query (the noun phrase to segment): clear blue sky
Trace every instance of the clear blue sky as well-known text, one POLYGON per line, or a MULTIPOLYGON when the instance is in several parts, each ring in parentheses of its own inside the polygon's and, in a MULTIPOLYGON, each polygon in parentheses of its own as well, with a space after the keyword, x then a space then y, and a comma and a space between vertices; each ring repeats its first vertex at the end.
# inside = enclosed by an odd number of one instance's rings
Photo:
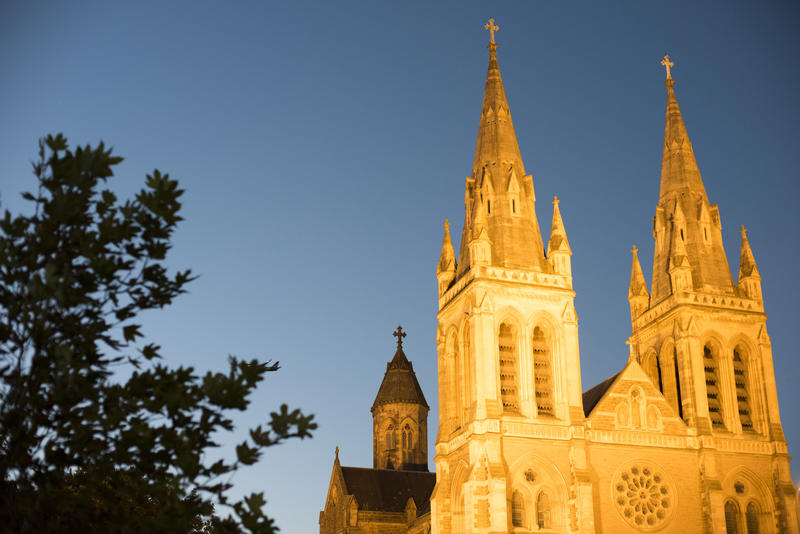
POLYGON ((345 465, 372 466, 370 407, 395 344, 391 333, 399 323, 407 330, 406 347, 432 409, 429 428, 431 457, 437 417, 435 314, 437 310, 435 269, 445 217, 458 237, 463 216, 463 180, 471 168, 487 62, 485 22, 491 16, 497 20, 500 64, 526 168, 534 175, 540 225, 549 230, 553 195, 558 195, 572 249, 584 390, 620 369, 627 360, 630 325, 627 297, 631 245, 638 244, 649 281, 653 246, 650 222, 657 202, 666 96, 660 59, 668 51, 675 61, 676 91, 711 202, 719 204, 728 258, 735 276, 738 271, 739 225, 746 224, 763 282, 784 424, 792 454, 800 453, 798 312, 800 125, 800 5, 796 2, 505 2, 501 4, 412 2, 9 2, 0 4, 0 192, 4 209, 21 210, 18 192, 34 187, 30 169, 38 137, 61 131, 74 143, 107 142, 126 158, 114 183, 119 192, 134 192, 154 167, 177 177, 186 189, 184 216, 171 260, 175 268, 191 267, 201 276, 173 308, 144 317, 148 337, 162 345, 169 362, 219 369, 229 354, 279 359, 283 368, 267 380, 238 429, 260 422, 283 401, 316 414, 320 427, 313 440, 283 445, 234 479, 239 491, 264 490, 270 512, 286 533, 316 532, 336 444, 345 465))

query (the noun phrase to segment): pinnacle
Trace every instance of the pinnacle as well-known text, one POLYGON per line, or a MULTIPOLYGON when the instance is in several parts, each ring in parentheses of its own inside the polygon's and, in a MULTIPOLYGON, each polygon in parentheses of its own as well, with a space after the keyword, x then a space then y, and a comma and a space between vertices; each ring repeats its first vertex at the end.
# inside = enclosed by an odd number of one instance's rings
POLYGON ((564 251, 571 255, 571 251, 565 230, 559 206, 560 201, 556 195, 553 201, 554 206, 550 238, 548 244, 547 254, 550 256, 552 252, 559 251, 564 251))
POLYGON ((444 233, 440 258, 437 269, 437 273, 448 272, 455 272, 456 266, 456 259, 449 230, 449 222, 447 219, 444 224, 445 229, 444 233))
POLYGON ((748 277, 756 277, 760 278, 760 276, 749 241, 746 233, 747 231, 743 225, 740 231, 742 239, 741 242, 740 265, 738 278, 739 282, 748 277))
POLYGON ((632 259, 631 278, 629 288, 628 298, 640 296, 649 296, 646 283, 638 256, 638 250, 634 244, 632 251, 632 259))

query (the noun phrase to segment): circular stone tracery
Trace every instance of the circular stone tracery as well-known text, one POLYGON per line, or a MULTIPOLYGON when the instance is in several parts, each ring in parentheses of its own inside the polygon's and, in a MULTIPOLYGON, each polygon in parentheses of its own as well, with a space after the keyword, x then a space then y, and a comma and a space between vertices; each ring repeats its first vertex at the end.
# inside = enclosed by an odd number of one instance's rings
POLYGON ((661 471, 643 462, 635 462, 623 468, 618 471, 612 486, 614 500, 618 510, 624 519, 631 525, 643 530, 655 529, 663 525, 668 519, 674 507, 674 492, 661 471))

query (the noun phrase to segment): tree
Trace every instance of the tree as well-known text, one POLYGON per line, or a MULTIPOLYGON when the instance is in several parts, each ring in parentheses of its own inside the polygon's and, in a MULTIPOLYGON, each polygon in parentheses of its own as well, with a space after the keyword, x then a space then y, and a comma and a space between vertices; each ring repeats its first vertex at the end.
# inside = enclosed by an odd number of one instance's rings
POLYGON ((234 431, 230 413, 247 409, 252 391, 278 364, 229 357, 229 372, 199 374, 191 367, 168 368, 157 344, 144 342, 137 313, 169 305, 194 277, 189 270, 170 273, 165 264, 171 237, 179 220, 181 190, 176 181, 156 170, 146 178, 146 185, 133 199, 120 202, 106 184, 122 159, 103 146, 70 149, 62 134, 39 141, 39 160, 33 165, 39 191, 22 195, 32 203, 32 214, 13 216, 6 210, 0 224, 0 528, 18 532, 272 532, 278 529, 263 513, 264 497, 257 492, 236 503, 229 502, 230 475, 241 467, 255 463, 266 448, 293 437, 306 438, 316 426, 312 416, 281 406, 265 424, 249 430, 248 438, 236 447, 236 459, 209 461, 204 454, 217 447, 216 433, 234 431), (214 505, 229 512, 225 519, 213 515, 214 505))

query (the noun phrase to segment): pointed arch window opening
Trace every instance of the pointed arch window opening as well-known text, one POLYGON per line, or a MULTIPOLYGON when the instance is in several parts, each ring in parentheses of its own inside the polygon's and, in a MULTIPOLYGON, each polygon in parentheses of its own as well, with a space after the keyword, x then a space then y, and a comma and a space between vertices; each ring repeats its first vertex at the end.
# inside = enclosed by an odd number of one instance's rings
POLYGON ((662 369, 657 357, 656 358, 656 367, 658 382, 658 386, 659 390, 662 394, 663 396, 664 392, 664 386, 662 373, 662 369))
POLYGON ((413 448, 413 433, 411 429, 410 425, 406 424, 404 427, 402 434, 402 445, 403 449, 408 450, 413 448))
POLYGON ((549 342, 542 328, 538 326, 534 328, 532 344, 534 371, 535 397, 537 410, 537 415, 548 416, 554 416, 554 403, 552 361, 552 353, 549 342))
POLYGON ((732 501, 726 501, 724 508, 726 534, 740 534, 740 512, 737 504, 732 501))
POLYGON ((744 432, 753 432, 755 431, 752 419, 752 414, 748 384, 748 375, 746 367, 746 363, 742 357, 742 350, 737 346, 733 352, 733 369, 738 411, 741 427, 744 432))
POLYGON ((385 436, 385 441, 386 449, 392 450, 397 448, 397 437, 393 425, 389 425, 386 431, 385 436))
POLYGON ((537 527, 540 529, 548 529, 552 528, 550 499, 546 492, 542 491, 538 495, 536 503, 537 527))
POLYGON ((673 347, 673 358, 672 358, 674 366, 675 382, 676 393, 678 410, 679 415, 686 423, 686 419, 684 416, 684 412, 682 404, 681 382, 680 373, 677 356, 673 347))
POLYGON ((720 386, 718 362, 709 346, 705 345, 703 349, 704 353, 704 365, 706 389, 709 417, 713 428, 722 430, 726 429, 724 418, 720 386))
POLYGON ((760 532, 759 518, 760 512, 758 505, 755 502, 751 501, 747 506, 745 515, 746 531, 747 534, 759 534, 760 532))
POLYGON ((504 413, 519 413, 518 382, 518 376, 517 346, 515 333, 510 325, 504 323, 500 325, 498 344, 499 360, 499 371, 501 398, 504 413))
POLYGON ((527 527, 525 519, 525 506, 524 499, 520 491, 515 490, 512 495, 512 526, 525 528, 527 527))

